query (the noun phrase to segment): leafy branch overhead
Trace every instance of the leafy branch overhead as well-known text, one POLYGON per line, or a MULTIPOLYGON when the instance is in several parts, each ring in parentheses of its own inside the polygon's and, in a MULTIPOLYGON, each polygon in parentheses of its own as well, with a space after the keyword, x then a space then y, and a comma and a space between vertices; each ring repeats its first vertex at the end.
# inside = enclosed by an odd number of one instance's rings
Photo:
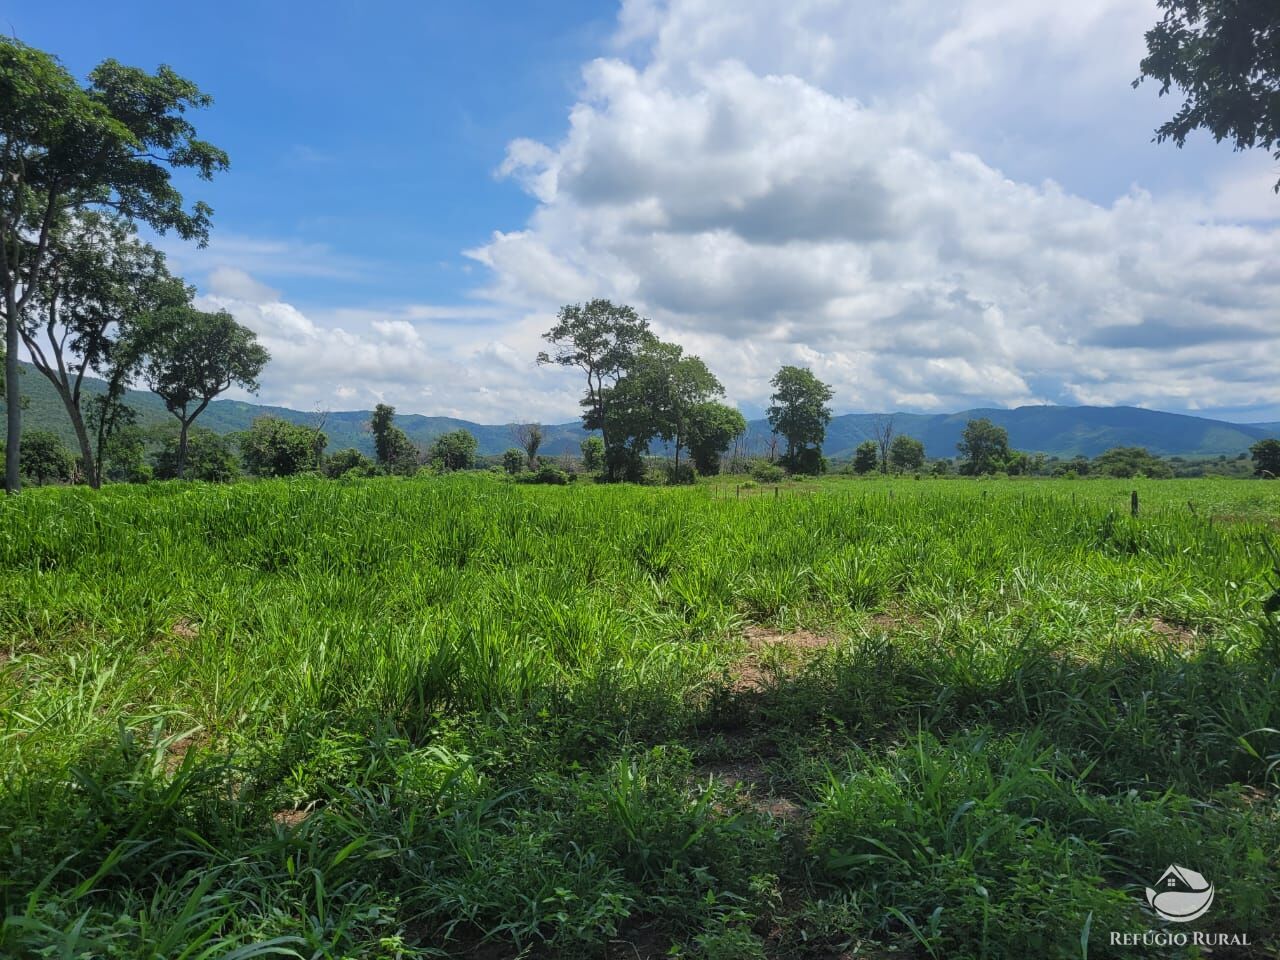
MULTIPOLYGON (((1141 76, 1133 82, 1136 88, 1146 77, 1158 82, 1161 97, 1178 88, 1184 99, 1176 113, 1156 130, 1156 141, 1171 140, 1181 148, 1191 133, 1203 128, 1218 142, 1229 141, 1236 150, 1259 148, 1270 150, 1280 161, 1280 5, 1273 0, 1157 0, 1164 17, 1146 34, 1147 56, 1140 62, 1141 76)), ((1274 189, 1280 193, 1280 179, 1274 189)))

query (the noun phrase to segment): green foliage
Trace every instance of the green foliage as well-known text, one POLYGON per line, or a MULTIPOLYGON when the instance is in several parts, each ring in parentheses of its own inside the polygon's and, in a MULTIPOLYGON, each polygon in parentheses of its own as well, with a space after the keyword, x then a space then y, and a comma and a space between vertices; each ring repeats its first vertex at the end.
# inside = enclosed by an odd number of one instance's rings
POLYGON ((324 474, 330 478, 347 477, 375 476, 379 472, 377 466, 370 460, 353 447, 333 453, 324 459, 323 468, 324 474))
POLYGON ((878 446, 875 440, 869 439, 860 443, 855 452, 852 467, 855 473, 864 475, 875 471, 878 465, 878 446))
POLYGON ((380 403, 376 406, 371 418, 370 429, 373 434, 376 460, 378 465, 388 473, 405 474, 413 472, 418 466, 418 454, 412 443, 402 430, 394 424, 395 410, 392 406, 380 403))
POLYGON ((476 438, 467 430, 459 430, 443 434, 434 441, 428 453, 428 462, 443 472, 449 472, 474 468, 477 446, 476 438))
POLYGON ((777 464, 770 463, 765 460, 757 460, 751 466, 750 473, 754 480, 763 483, 779 483, 785 480, 787 476, 785 469, 777 464))
POLYGON ((509 474, 514 475, 518 474, 525 469, 528 458, 526 452, 519 448, 514 447, 507 450, 504 454, 502 460, 503 469, 509 474))
POLYGON ((787 447, 783 460, 786 466, 796 472, 818 473, 821 462, 821 447, 832 413, 827 405, 834 394, 832 388, 818 379, 809 369, 793 366, 783 366, 770 382, 776 391, 772 394, 767 416, 771 428, 786 439, 787 447))
POLYGON ((614 439, 608 411, 612 389, 632 364, 636 355, 646 341, 654 339, 649 332, 649 322, 629 306, 616 304, 604 299, 596 299, 583 304, 564 305, 559 312, 556 324, 544 334, 544 339, 554 348, 553 352, 539 352, 536 363, 578 367, 587 378, 587 391, 582 401, 584 426, 589 430, 600 429, 606 449, 611 451, 604 464, 612 479, 622 479, 616 470, 621 468, 634 474, 635 448, 621 439, 614 439))
POLYGON ((689 453, 697 472, 703 475, 713 475, 720 472, 722 455, 737 437, 745 434, 747 427, 745 419, 739 411, 722 403, 710 401, 695 405, 689 414, 689 453))
POLYGON ((597 475, 605 469, 605 449, 603 440, 597 436, 589 436, 583 440, 580 446, 581 450, 584 470, 589 474, 597 475))
POLYGON ((1092 465, 1093 471, 1102 475, 1123 478, 1139 476, 1154 478, 1172 478, 1173 471, 1170 465, 1141 447, 1115 447, 1096 457, 1092 465))
POLYGON ((321 459, 327 440, 322 432, 271 416, 256 418, 250 430, 238 438, 243 463, 248 472, 259 477, 289 476, 315 468, 321 459))
POLYGON ((1275 41, 1280 32, 1280 10, 1272 0, 1157 0, 1164 16, 1146 35, 1147 55, 1141 62, 1141 76, 1134 83, 1135 88, 1144 77, 1158 81, 1162 97, 1176 86, 1185 98, 1177 113, 1156 130, 1157 141, 1171 140, 1181 148, 1192 131, 1206 129, 1218 142, 1229 141, 1237 151, 1257 147, 1273 150, 1280 161, 1280 45, 1275 41))
POLYGON ((898 472, 914 472, 919 470, 923 467, 925 460, 925 450, 922 442, 912 437, 900 433, 893 439, 889 453, 889 461, 892 468, 898 472))
MULTIPOLYGON (((211 209, 200 201, 187 210, 172 173, 186 167, 205 179, 227 166, 226 154, 198 137, 187 115, 211 101, 197 86, 164 66, 152 74, 107 59, 90 73, 88 85, 81 86, 54 57, 7 37, 0 39, 0 209, 0 246, 15 254, 0 261, 0 283, 5 289, 5 323, 15 344, 21 316, 36 295, 46 291, 46 272, 57 245, 50 245, 51 234, 80 212, 107 209, 123 222, 140 221, 162 234, 171 228, 186 239, 207 239, 211 209)), ((6 487, 17 490, 18 418, 17 352, 6 351, 6 399, 10 409, 6 487)))
POLYGON ((23 435, 21 450, 21 470, 24 478, 41 485, 52 482, 67 482, 71 479, 74 466, 74 459, 71 454, 63 445, 59 437, 50 431, 34 430, 23 435))
POLYGON ((179 421, 180 428, 175 464, 177 478, 184 478, 190 426, 214 398, 235 384, 254 393, 258 387, 257 378, 269 359, 269 354, 257 341, 256 334, 236 321, 228 311, 206 312, 184 305, 166 307, 148 314, 144 333, 146 352, 143 374, 151 390, 161 397, 170 413, 179 421))
POLYGON ((176 479, 180 478, 212 482, 226 482, 236 479, 240 473, 238 459, 233 451, 228 438, 200 428, 193 428, 188 435, 185 456, 185 467, 180 471, 179 463, 180 437, 169 436, 154 456, 154 475, 156 479, 176 479))
POLYGON ((1012 455, 1008 443, 1008 435, 1005 429, 994 424, 987 417, 968 420, 957 449, 964 459, 959 472, 968 475, 983 475, 1005 470, 1012 455))
POLYGON ((1274 479, 1280 476, 1280 440, 1269 438, 1257 442, 1250 449, 1251 458, 1253 462, 1255 475, 1274 479))
POLYGON ((537 472, 532 472, 522 475, 522 480, 528 483, 553 485, 560 486, 568 484, 572 478, 566 471, 549 463, 544 463, 537 472))

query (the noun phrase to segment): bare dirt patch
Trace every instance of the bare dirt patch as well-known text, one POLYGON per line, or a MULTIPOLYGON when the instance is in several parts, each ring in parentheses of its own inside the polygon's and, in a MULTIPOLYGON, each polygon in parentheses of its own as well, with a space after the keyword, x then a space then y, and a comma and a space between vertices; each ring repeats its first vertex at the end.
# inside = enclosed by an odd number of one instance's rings
POLYGON ((758 692, 766 687, 770 678, 778 673, 778 661, 788 659, 806 659, 838 642, 838 638, 805 630, 785 632, 752 623, 742 633, 748 644, 748 653, 732 667, 729 688, 735 694, 758 692))
POLYGON ((199 635, 199 628, 197 624, 186 618, 180 618, 172 626, 170 632, 174 637, 184 640, 193 640, 199 635))
POLYGON ((286 808, 275 811, 272 815, 272 820, 279 825, 292 829, 300 824, 310 816, 314 809, 311 805, 303 808, 286 808))
POLYGON ((1159 617, 1154 617, 1150 623, 1150 628, 1154 634, 1166 641, 1180 647, 1190 647, 1195 645, 1199 639, 1196 631, 1185 625, 1167 621, 1159 617))
POLYGON ((802 807, 790 799, 773 794, 770 789, 770 778, 763 764, 757 759, 727 761, 715 761, 699 765, 696 769, 696 776, 704 780, 709 776, 720 784, 742 792, 752 809, 780 819, 794 819, 803 815, 802 807))

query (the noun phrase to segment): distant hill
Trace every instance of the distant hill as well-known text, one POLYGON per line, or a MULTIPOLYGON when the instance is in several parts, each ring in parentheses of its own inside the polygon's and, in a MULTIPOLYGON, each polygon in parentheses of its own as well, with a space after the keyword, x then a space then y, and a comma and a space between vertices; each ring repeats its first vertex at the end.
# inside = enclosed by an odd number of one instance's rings
MULTIPOLYGON (((1143 446, 1160 456, 1235 456, 1260 439, 1280 435, 1280 423, 1241 424, 1132 407, 1025 406, 1011 409, 977 409, 948 414, 893 414, 896 431, 922 440, 930 457, 953 457, 966 421, 984 416, 1007 429, 1013 448, 1063 457, 1094 456, 1113 446, 1143 446)), ((465 428, 477 437, 481 454, 499 454, 513 444, 508 425, 484 425, 454 418, 401 414, 396 421, 414 442, 424 447, 445 432, 465 428)), ((74 433, 52 385, 26 363, 21 387, 28 404, 24 419, 25 429, 53 429, 70 445, 74 444, 74 433)), ((199 419, 197 425, 222 433, 247 429, 255 417, 269 415, 313 426, 316 413, 234 400, 216 400, 199 419)), ((352 447, 372 455, 372 437, 367 428, 371 411, 330 412, 325 424, 330 451, 352 447)), ((829 458, 848 458, 862 441, 872 437, 876 414, 845 414, 832 419, 824 448, 829 458)), ((586 433, 577 422, 545 425, 544 452, 551 455, 576 454, 586 433)), ((147 391, 130 391, 126 401, 137 411, 143 427, 175 422, 158 397, 147 391)), ((746 443, 749 453, 766 451, 770 432, 766 420, 749 421, 746 443)), ((101 381, 86 378, 85 391, 98 394, 105 388, 101 381)))

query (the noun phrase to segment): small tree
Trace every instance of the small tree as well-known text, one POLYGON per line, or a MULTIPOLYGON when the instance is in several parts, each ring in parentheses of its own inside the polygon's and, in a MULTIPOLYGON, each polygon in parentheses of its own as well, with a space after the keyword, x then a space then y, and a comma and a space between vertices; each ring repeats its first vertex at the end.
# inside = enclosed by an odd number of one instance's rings
POLYGON ((745 419, 738 410, 718 402, 708 401, 694 406, 690 411, 688 421, 689 453, 697 472, 705 476, 720 473, 721 457, 737 437, 745 433, 747 426, 745 419))
POLYGON ((226 438, 208 430, 194 428, 188 432, 186 450, 182 449, 180 437, 170 436, 155 457, 155 476, 160 479, 182 478, 208 482, 229 482, 239 475, 237 460, 226 438))
POLYGON ((524 451, 526 458, 526 466, 528 470, 533 471, 537 469, 537 453, 544 439, 544 433, 541 424, 534 422, 514 425, 512 429, 512 436, 518 447, 524 451))
POLYGON ((135 239, 132 223, 91 212, 65 218, 50 235, 49 252, 40 287, 24 307, 19 333, 35 368, 50 382, 62 402, 75 433, 85 478, 93 488, 101 485, 100 455, 119 419, 109 407, 120 404, 129 381, 135 376, 147 344, 138 320, 162 307, 184 305, 192 293, 181 281, 168 275, 162 253, 135 239), (107 393, 87 398, 82 393, 84 377, 92 371, 107 382, 107 393), (91 430, 86 420, 96 411, 96 430, 91 430))
POLYGON ((878 446, 876 441, 872 439, 864 440, 856 449, 853 464, 853 469, 855 473, 863 475, 875 471, 878 463, 878 446))
POLYGON ((443 434, 436 438, 429 451, 428 459, 431 464, 446 472, 468 469, 474 466, 478 442, 468 430, 462 429, 443 434))
POLYGON ((587 473, 597 475, 605 469, 605 449, 603 439, 598 436, 589 436, 583 440, 580 446, 583 462, 583 468, 587 473))
POLYGON ((923 467, 925 460, 925 451, 923 443, 917 439, 906 435, 898 435, 893 441, 889 451, 889 461, 896 472, 914 472, 919 470, 923 467))
POLYGON ((1254 472, 1256 476, 1274 479, 1280 478, 1280 440, 1272 438, 1257 441, 1250 449, 1251 457, 1254 464, 1254 472))
POLYGON ((873 422, 873 435, 877 446, 879 458, 879 466, 882 473, 887 473, 890 466, 890 456, 895 430, 895 420, 892 415, 888 416, 877 415, 873 422))
POLYGON ((374 437, 375 457, 379 466, 388 473, 407 473, 417 464, 417 452, 407 435, 394 424, 395 407, 380 402, 375 408, 370 423, 370 428, 374 437))
POLYGON ((175 474, 181 479, 184 473, 188 435, 192 424, 214 398, 235 384, 255 393, 258 387, 257 378, 270 358, 251 330, 241 325, 227 311, 205 312, 189 306, 164 308, 153 315, 147 336, 148 356, 143 373, 151 389, 163 399, 167 408, 180 423, 175 474))
POLYGON ((243 462, 248 472, 261 477, 276 477, 289 476, 312 468, 316 461, 316 445, 322 450, 328 439, 311 428, 272 416, 262 416, 255 419, 250 429, 239 439, 243 462))
POLYGON ((786 439, 787 447, 784 462, 788 469, 817 473, 821 466, 821 447, 832 413, 827 405, 834 394, 832 388, 818 379, 809 369, 793 366, 782 366, 771 382, 776 391, 771 395, 772 404, 768 410, 768 420, 774 431, 786 439))
POLYGON ((24 477, 39 485, 51 482, 69 482, 74 468, 74 459, 57 434, 47 430, 33 430, 24 434, 21 452, 21 470, 24 477))
POLYGON ((1010 457, 1007 431, 986 418, 969 419, 956 448, 965 461, 960 472, 970 475, 990 474, 1004 469, 1010 457))
POLYGON ((514 475, 518 474, 524 470, 527 462, 527 456, 526 451, 516 447, 511 447, 503 454, 502 461, 503 467, 508 474, 514 475))

